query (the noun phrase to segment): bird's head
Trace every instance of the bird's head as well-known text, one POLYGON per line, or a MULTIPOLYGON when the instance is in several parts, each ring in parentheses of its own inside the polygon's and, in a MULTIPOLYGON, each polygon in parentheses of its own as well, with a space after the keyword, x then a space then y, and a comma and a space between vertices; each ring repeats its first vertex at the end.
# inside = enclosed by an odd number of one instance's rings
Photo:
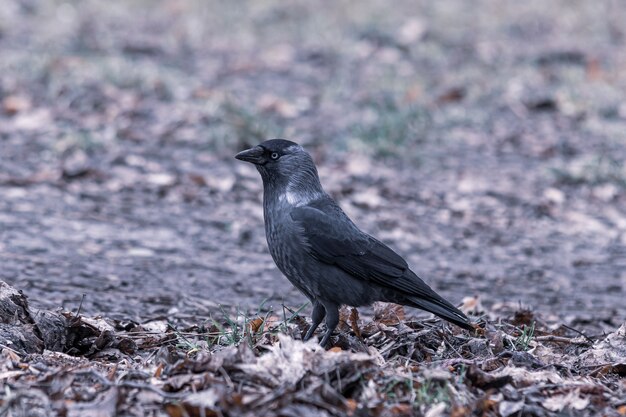
POLYGON ((284 188, 289 191, 322 191, 317 171, 312 158, 299 144, 285 139, 270 139, 252 148, 242 151, 235 156, 236 159, 254 164, 261 175, 265 188, 284 188))

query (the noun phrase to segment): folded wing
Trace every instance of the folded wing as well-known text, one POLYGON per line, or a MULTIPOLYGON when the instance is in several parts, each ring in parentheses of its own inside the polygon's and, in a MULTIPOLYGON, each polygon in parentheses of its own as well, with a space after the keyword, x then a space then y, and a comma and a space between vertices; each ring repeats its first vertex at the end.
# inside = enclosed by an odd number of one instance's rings
POLYGON ((405 260, 383 243, 359 230, 342 212, 340 216, 326 214, 323 207, 300 206, 293 209, 290 217, 300 226, 299 231, 309 254, 319 261, 336 266, 353 276, 400 292, 405 299, 407 304, 433 313, 466 329, 473 329, 466 316, 435 292, 415 274, 409 268, 405 260))

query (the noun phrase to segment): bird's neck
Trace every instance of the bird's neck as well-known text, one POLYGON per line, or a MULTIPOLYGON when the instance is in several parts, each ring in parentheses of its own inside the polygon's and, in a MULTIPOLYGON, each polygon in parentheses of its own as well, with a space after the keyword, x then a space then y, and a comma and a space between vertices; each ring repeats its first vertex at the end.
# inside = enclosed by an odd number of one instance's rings
POLYGON ((268 204, 272 205, 279 204, 295 207, 305 205, 324 196, 325 194, 316 171, 302 170, 281 181, 275 181, 264 183, 264 201, 268 204))

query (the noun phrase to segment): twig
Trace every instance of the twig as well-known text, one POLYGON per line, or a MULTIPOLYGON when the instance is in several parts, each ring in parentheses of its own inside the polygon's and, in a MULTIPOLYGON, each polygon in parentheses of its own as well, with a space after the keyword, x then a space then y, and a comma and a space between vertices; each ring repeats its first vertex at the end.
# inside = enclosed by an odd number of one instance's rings
POLYGON ((578 334, 585 338, 585 339, 591 343, 592 343, 595 341, 589 337, 583 333, 583 332, 571 327, 564 324, 563 323, 563 327, 572 331, 573 331, 578 334))
POLYGON ((218 371, 222 376, 229 387, 230 388, 234 390, 235 386, 232 380, 228 374, 223 366, 218 367, 218 371))
POLYGON ((545 342, 563 343, 580 345, 581 344, 587 344, 588 342, 575 341, 573 338, 570 338, 552 335, 547 335, 543 336, 539 336, 535 337, 535 340, 545 342))
POLYGON ((104 376, 94 370, 79 370, 74 373, 80 375, 85 375, 90 376, 97 380, 99 383, 108 388, 114 387, 117 388, 132 388, 151 391, 166 399, 180 399, 184 397, 184 395, 173 393, 167 393, 158 388, 148 384, 144 384, 130 381, 125 381, 113 382, 104 376))
POLYGON ((86 294, 84 293, 83 292, 82 297, 77 311, 76 316, 77 317, 79 316, 82 308, 83 302, 86 297, 86 294))
POLYGON ((3 344, 0 344, 0 348, 6 349, 10 351, 19 356, 21 355, 20 352, 17 351, 3 344))
MULTIPOLYGON (((21 391, 10 395, 4 398, 3 405, 0 409, 0 416, 9 416, 14 415, 9 413, 12 407, 16 401, 22 397, 30 398, 34 398, 40 400, 43 404, 34 405, 45 409, 47 415, 52 415, 52 408, 50 404, 50 399, 40 390, 31 388, 27 391, 21 391)), ((34 406, 31 402, 30 406, 31 408, 34 406)))

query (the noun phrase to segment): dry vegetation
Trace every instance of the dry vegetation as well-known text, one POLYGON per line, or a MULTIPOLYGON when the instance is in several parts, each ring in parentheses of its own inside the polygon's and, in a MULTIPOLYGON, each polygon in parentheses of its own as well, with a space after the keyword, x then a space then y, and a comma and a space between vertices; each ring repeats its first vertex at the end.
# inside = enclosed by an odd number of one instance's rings
MULTIPOLYGON (((2 283, 0 301, 3 323, 0 327, 3 343, 0 378, 6 384, 1 399, 0 415, 71 416, 151 415, 172 417, 240 415, 258 416, 323 415, 343 416, 465 415, 544 416, 560 413, 594 415, 623 415, 626 411, 626 326, 596 341, 565 326, 550 326, 526 309, 497 322, 483 315, 482 325, 473 336, 426 320, 405 320, 403 307, 386 304, 375 305, 374 316, 361 321, 355 310, 344 312, 341 330, 333 348, 326 352, 313 340, 305 344, 299 340, 307 324, 296 312, 283 310, 282 317, 269 312, 261 316, 238 316, 181 329, 164 320, 136 323, 87 318, 73 313, 31 312, 23 295, 2 283)), ((465 308, 481 309, 475 300, 468 300, 465 308)))

